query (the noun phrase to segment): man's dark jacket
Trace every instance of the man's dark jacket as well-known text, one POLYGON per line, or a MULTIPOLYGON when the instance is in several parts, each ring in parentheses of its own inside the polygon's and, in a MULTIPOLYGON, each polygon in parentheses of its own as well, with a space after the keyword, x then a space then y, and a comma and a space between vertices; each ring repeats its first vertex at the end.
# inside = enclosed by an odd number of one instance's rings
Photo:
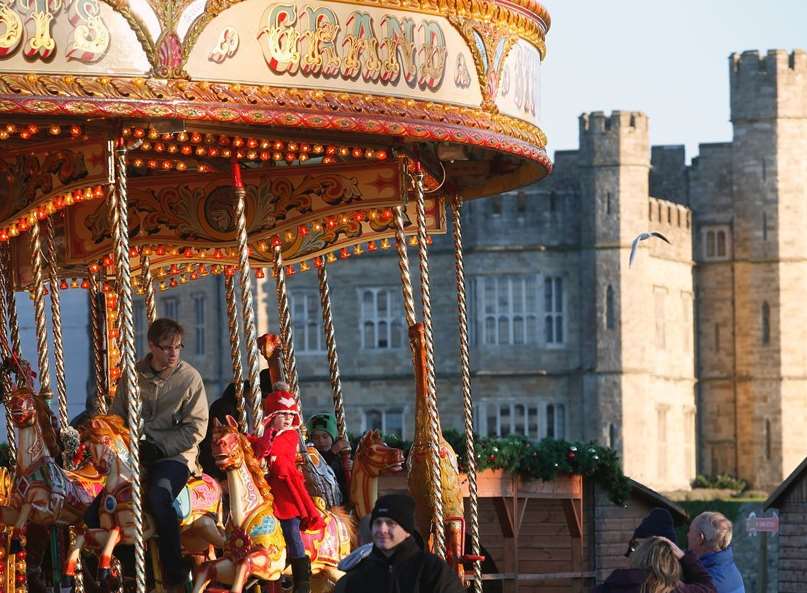
POLYGON ((397 546, 391 556, 387 557, 374 547, 369 555, 337 582, 335 593, 465 593, 457 576, 443 560, 423 550, 419 536, 412 535, 397 546))
MULTIPOLYGON (((675 593, 716 593, 712 580, 697 558, 691 551, 687 551, 680 560, 682 571, 683 582, 675 589, 675 593)), ((642 593, 642 586, 649 575, 649 571, 645 569, 633 568, 629 569, 615 569, 606 581, 595 589, 595 593, 642 593)))

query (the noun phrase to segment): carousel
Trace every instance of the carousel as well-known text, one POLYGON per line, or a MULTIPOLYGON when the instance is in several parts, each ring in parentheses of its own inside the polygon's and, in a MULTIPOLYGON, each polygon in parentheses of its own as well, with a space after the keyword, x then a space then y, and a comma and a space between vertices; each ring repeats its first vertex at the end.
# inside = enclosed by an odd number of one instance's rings
MULTIPOLYGON (((13 471, 1 477, 0 593, 26 593, 26 561, 32 564, 31 540, 49 543, 52 586, 113 589, 130 577, 133 591, 162 590, 149 518, 143 509, 139 444, 142 433, 141 403, 135 369, 134 297, 144 295, 148 321, 156 319, 156 293, 221 273, 224 277, 238 417, 216 429, 213 446, 230 485, 228 501, 212 477, 192 477, 180 511, 183 553, 195 559, 194 593, 210 587, 237 593, 256 581, 275 587, 285 567, 284 543, 260 463, 253 458, 244 435, 262 432, 261 354, 300 401, 286 277, 306 270, 318 276, 334 410, 340 438, 347 435, 341 384, 327 270, 365 252, 396 250, 414 371, 413 386, 417 407, 415 438, 407 460, 409 489, 417 502, 418 522, 433 551, 447 560, 473 591, 482 591, 474 454, 461 477, 454 452, 442 436, 437 402, 428 263, 430 236, 453 228, 466 446, 473 453, 472 402, 460 215, 463 202, 506 191, 541 180, 551 169, 538 119, 538 80, 550 15, 534 0, 407 0, 270 2, 263 0, 10 0, 0 2, 0 352, 4 360, 2 382, 13 471), (88 291, 98 418, 76 431, 68 416, 69 377, 65 374, 60 291, 88 291), (258 337, 253 287, 272 278, 275 283, 280 324, 276 337, 258 337), (33 301, 38 358, 33 370, 22 360, 15 292, 28 291, 33 301), (82 513, 100 492, 123 493, 98 530, 85 528, 82 513), (105 415, 121 384, 129 395, 125 428, 105 415), (114 552, 119 543, 134 545, 133 575, 124 575, 114 552), (410 278, 410 257, 416 257, 420 281, 417 295, 410 278), (89 553, 98 567, 85 567, 89 553)), ((355 522, 368 514, 377 495, 380 468, 400 465, 403 455, 370 432, 359 442, 344 508, 322 502, 325 530, 305 536, 306 548, 324 591, 340 576, 339 563, 355 546, 355 522)))

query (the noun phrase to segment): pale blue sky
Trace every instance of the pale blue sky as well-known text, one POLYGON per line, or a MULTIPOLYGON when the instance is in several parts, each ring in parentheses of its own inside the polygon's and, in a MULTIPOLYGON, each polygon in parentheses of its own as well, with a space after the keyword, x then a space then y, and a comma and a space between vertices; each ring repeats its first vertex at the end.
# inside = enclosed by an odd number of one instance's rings
POLYGON ((747 0, 679 0, 675 2, 655 0, 541 0, 551 13, 552 25, 547 39, 548 53, 542 72, 542 126, 548 137, 550 150, 576 148, 578 144, 577 118, 582 112, 614 109, 643 111, 650 117, 650 139, 653 144, 686 144, 688 160, 697 154, 698 142, 730 141, 728 67, 728 57, 733 51, 807 48, 807 0, 770 0, 764 3, 747 0))

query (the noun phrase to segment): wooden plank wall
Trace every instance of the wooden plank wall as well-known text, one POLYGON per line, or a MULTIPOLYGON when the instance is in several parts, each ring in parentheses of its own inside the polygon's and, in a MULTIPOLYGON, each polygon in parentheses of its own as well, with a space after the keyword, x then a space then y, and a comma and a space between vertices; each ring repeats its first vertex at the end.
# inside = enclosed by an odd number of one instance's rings
POLYGON ((805 541, 807 541, 807 477, 802 476, 787 495, 779 511, 780 517, 778 576, 779 593, 803 593, 807 588, 807 554, 805 554, 805 541))

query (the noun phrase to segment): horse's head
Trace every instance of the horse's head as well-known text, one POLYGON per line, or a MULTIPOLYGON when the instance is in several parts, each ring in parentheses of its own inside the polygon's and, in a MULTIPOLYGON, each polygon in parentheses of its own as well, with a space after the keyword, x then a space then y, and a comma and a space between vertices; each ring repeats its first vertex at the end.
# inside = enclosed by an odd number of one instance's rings
POLYGON ((37 419, 37 411, 34 398, 36 398, 32 390, 26 387, 14 389, 7 398, 5 403, 11 416, 12 423, 18 428, 23 428, 33 426, 37 419))
POLYGON ((227 471, 240 468, 244 462, 244 452, 242 446, 242 439, 236 422, 229 414, 224 425, 215 418, 214 423, 212 443, 211 447, 213 458, 218 468, 222 471, 227 471))
POLYGON ((402 450, 391 447, 384 442, 378 430, 372 430, 365 433, 360 440, 356 453, 356 464, 362 465, 370 476, 375 477, 384 474, 402 471, 405 458, 402 450))
POLYGON ((121 417, 111 415, 93 417, 83 429, 83 439, 90 454, 91 461, 98 471, 104 474, 109 472, 114 458, 119 458, 128 464, 129 460, 128 443, 129 445, 128 432, 121 417))

